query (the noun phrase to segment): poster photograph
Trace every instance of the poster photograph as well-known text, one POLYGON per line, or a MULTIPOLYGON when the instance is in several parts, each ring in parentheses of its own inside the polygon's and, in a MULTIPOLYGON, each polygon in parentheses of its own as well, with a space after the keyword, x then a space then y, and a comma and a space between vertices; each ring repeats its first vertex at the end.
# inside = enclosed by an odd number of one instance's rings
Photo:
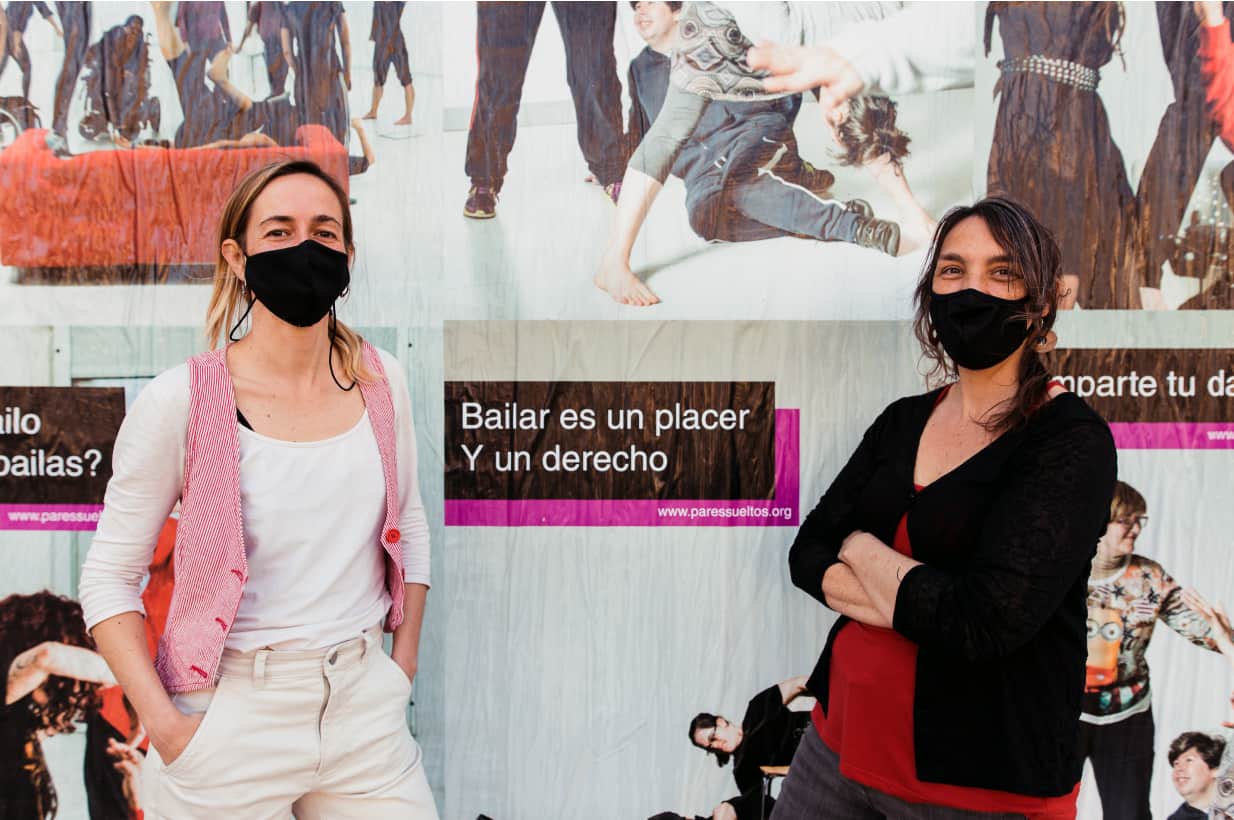
POLYGON ((829 816, 1118 820, 1234 817, 1234 216, 1234 5, 1218 2, 727 1, 0 2, 0 671, 0 820, 401 817, 416 820, 792 820, 829 816), (869 804, 851 807, 826 784, 857 787, 869 804))

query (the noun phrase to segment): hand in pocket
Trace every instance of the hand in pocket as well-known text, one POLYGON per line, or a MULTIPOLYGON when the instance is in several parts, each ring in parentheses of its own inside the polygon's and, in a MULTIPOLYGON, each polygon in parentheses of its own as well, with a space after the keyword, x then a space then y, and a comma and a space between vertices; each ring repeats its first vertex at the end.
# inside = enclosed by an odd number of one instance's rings
POLYGON ((155 746, 164 765, 170 765, 182 754, 196 733, 204 717, 204 713, 185 715, 177 713, 179 716, 174 725, 160 734, 156 739, 152 732, 151 741, 155 746))

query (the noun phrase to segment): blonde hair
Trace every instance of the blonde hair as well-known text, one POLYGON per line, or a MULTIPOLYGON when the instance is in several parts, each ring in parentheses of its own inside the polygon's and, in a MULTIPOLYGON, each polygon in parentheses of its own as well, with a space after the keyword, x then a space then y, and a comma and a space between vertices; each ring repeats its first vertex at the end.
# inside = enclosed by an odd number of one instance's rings
MULTIPOLYGON (((354 250, 352 222, 348 196, 339 183, 323 171, 316 163, 306 160, 280 160, 253 171, 240 182, 227 201, 219 223, 217 256, 212 292, 206 318, 205 339, 209 349, 216 349, 247 307, 244 287, 238 277, 234 275, 222 253, 222 245, 227 239, 235 240, 244 251, 244 236, 253 202, 274 179, 297 174, 308 174, 327 184, 338 199, 342 213, 342 230, 345 249, 350 256, 354 250)), ((336 321, 332 346, 346 377, 352 381, 374 381, 378 378, 363 362, 363 338, 340 321, 336 321)))

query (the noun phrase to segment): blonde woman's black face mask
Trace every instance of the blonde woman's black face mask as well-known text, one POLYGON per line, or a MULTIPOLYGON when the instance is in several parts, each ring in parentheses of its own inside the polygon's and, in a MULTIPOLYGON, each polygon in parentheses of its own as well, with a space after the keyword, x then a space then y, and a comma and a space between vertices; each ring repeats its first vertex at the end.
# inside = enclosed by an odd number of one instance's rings
POLYGON ((287 323, 300 327, 312 326, 325 317, 336 300, 348 286, 350 279, 347 255, 311 239, 293 247, 266 251, 247 257, 245 268, 245 282, 255 297, 273 314, 287 323))

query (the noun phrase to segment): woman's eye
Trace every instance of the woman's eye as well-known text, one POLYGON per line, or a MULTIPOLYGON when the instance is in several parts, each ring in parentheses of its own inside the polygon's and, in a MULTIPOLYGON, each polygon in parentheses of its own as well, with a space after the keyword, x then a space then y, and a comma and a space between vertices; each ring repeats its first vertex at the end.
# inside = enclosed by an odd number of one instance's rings
POLYGON ((288 231, 281 229, 273 229, 269 231, 265 234, 266 237, 279 238, 286 235, 288 231))
POLYGON ((331 240, 336 238, 336 234, 331 231, 319 231, 318 234, 320 236, 327 239, 331 239, 331 240))
POLYGON ((939 271, 939 275, 945 276, 962 274, 962 271, 957 266, 951 265, 943 267, 939 271))
POLYGON ((1001 268, 993 271, 992 275, 997 278, 1008 279, 1016 279, 1020 278, 1019 275, 1009 268, 1001 268))

